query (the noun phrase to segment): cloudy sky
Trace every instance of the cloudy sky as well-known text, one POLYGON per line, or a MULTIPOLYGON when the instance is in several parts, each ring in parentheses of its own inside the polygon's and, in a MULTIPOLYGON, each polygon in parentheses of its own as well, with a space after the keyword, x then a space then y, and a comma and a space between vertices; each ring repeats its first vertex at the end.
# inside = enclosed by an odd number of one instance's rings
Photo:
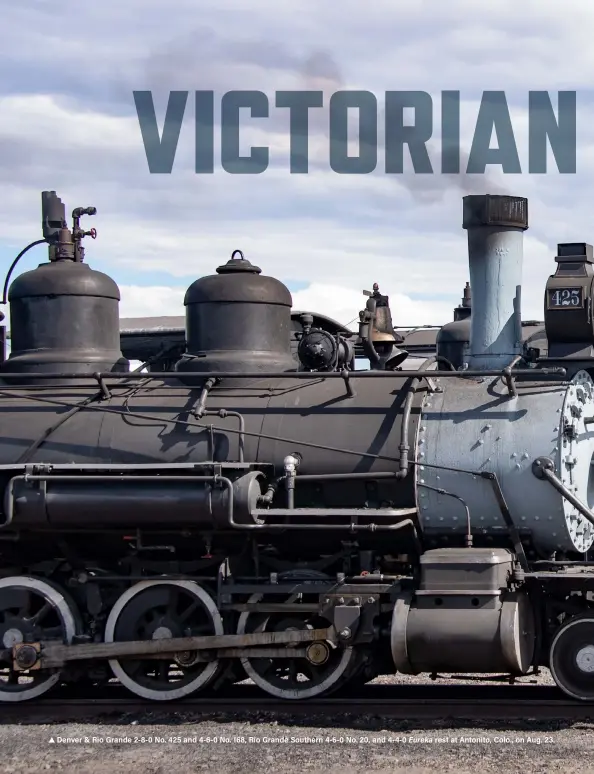
MULTIPOLYGON (((321 311, 345 323, 356 317, 364 300, 361 291, 376 282, 390 295, 396 325, 440 324, 450 320, 468 276, 465 232, 461 229, 462 196, 467 193, 507 193, 529 197, 531 227, 525 238, 523 318, 542 319, 542 298, 558 241, 594 241, 591 211, 594 196, 593 3, 589 0, 497 0, 405 0, 343 1, 315 0, 124 0, 87 3, 71 0, 21 0, 3 7, 4 34, 0 54, 3 77, 0 92, 0 164, 3 180, 0 214, 0 260, 6 268, 20 247, 40 236, 40 191, 56 190, 70 211, 76 206, 96 205, 99 214, 86 222, 98 228, 98 241, 86 240, 88 264, 111 275, 122 288, 121 316, 182 314, 184 289, 197 277, 210 273, 236 249, 291 288, 295 308, 321 311), (436 175, 413 175, 409 161, 404 175, 385 175, 381 153, 375 174, 339 175, 329 169, 327 109, 313 111, 310 123, 310 174, 293 176, 289 171, 288 111, 274 109, 275 90, 321 89, 327 99, 338 89, 363 89, 377 95, 381 125, 385 90, 423 90, 433 95, 435 135, 430 152, 436 175), (497 167, 487 175, 440 175, 439 131, 441 90, 461 90, 462 138, 468 152, 483 90, 506 90, 524 175, 502 175, 497 167), (214 90, 216 106, 224 92, 235 89, 259 89, 271 97, 271 117, 242 121, 242 151, 256 144, 270 147, 270 167, 262 175, 232 175, 222 170, 217 146, 214 175, 195 175, 193 90, 214 90), (548 90, 555 106, 557 90, 577 90, 578 118, 577 174, 559 175, 551 152, 547 175, 528 175, 527 110, 529 90, 548 90), (170 90, 188 90, 190 94, 172 175, 149 173, 132 91, 152 89, 161 127, 170 90)), ((20 272, 46 259, 43 246, 21 261, 20 272)))

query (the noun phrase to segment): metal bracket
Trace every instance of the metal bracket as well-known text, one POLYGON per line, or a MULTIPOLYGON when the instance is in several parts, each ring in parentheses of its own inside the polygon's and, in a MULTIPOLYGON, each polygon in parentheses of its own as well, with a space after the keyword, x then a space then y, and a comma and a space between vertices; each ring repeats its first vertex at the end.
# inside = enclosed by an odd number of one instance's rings
POLYGON ((102 375, 98 371, 92 375, 97 381, 99 386, 102 393, 102 400, 107 400, 111 399, 112 395, 104 380, 102 375))
POLYGON ((502 377, 508 389, 510 397, 517 397, 517 391, 514 378, 512 374, 512 370, 509 366, 502 370, 502 377))
POLYGON ((565 420, 563 428, 563 436, 569 440, 576 440, 578 436, 578 432, 575 423, 571 423, 565 420))
POLYGON ((343 378, 345 386, 346 392, 346 397, 351 398, 356 396, 356 393, 354 389, 350 379, 351 375, 349 371, 344 367, 340 372, 343 378))
POLYGON ((554 462, 549 457, 539 457, 532 463, 532 471, 536 478, 543 480, 547 480, 562 496, 579 511, 590 523, 594 525, 594 513, 585 505, 572 493, 567 488, 560 479, 556 476, 554 462))
POLYGON ((339 637, 343 640, 352 639, 358 629, 361 613, 361 607, 354 605, 338 605, 333 608, 333 623, 339 637))

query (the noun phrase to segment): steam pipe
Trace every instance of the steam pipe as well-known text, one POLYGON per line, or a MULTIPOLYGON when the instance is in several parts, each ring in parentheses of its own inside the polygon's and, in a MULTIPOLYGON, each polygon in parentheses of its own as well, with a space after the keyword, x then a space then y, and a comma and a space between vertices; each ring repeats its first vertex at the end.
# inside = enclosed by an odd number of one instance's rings
POLYGON ((528 199, 511 196, 472 195, 463 198, 463 228, 467 230, 470 278, 473 297, 473 312, 470 317, 471 323, 469 369, 488 369, 507 366, 510 360, 521 353, 521 296, 523 249, 523 233, 528 227, 528 199))

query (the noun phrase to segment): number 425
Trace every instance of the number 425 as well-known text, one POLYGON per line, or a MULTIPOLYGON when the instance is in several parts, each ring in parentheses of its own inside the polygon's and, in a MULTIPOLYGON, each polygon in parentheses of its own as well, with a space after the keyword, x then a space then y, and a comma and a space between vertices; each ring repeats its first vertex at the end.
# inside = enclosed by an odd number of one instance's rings
POLYGON ((580 294, 579 289, 562 289, 554 292, 550 298, 554 306, 580 306, 580 294))

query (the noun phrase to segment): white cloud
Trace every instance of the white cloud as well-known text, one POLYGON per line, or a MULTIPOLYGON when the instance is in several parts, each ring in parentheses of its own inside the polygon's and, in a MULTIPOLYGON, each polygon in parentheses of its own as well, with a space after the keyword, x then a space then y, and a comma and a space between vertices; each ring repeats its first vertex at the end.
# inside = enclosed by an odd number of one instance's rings
POLYGON ((183 301, 185 293, 185 288, 173 288, 166 286, 141 286, 121 285, 120 290, 121 299, 120 304, 120 318, 170 316, 174 315, 183 316, 185 312, 183 301))

